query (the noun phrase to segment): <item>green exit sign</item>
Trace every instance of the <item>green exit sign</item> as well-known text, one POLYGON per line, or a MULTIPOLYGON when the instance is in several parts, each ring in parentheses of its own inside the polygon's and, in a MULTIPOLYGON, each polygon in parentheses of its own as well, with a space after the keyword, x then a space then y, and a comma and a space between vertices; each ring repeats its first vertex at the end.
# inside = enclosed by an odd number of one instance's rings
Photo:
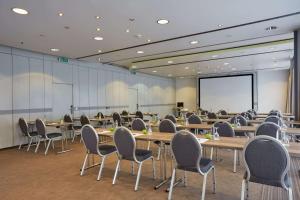
POLYGON ((58 61, 62 63, 68 63, 68 58, 64 57, 58 57, 58 61))

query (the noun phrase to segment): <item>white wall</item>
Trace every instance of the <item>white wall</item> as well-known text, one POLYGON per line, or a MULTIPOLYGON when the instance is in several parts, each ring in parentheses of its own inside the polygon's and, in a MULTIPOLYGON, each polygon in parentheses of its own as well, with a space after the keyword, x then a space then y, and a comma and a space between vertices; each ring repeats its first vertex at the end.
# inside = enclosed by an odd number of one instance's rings
POLYGON ((258 71, 257 77, 258 93, 258 111, 261 112, 268 112, 273 109, 277 109, 282 111, 283 112, 287 111, 286 110, 287 91, 288 79, 288 70, 276 70, 272 71, 258 71))
POLYGON ((8 47, 0 46, 0 91, 1 95, 0 106, 0 149, 3 148, 18 145, 20 141, 20 131, 17 124, 19 117, 23 117, 28 120, 34 120, 38 117, 48 119, 52 119, 55 113, 52 112, 53 104, 53 83, 68 84, 73 85, 73 99, 74 105, 79 110, 75 112, 75 116, 79 116, 83 113, 93 117, 99 110, 108 115, 115 111, 120 111, 128 108, 128 88, 134 88, 138 89, 139 97, 140 110, 146 112, 157 112, 163 115, 172 112, 175 102, 175 82, 173 79, 157 77, 144 74, 131 75, 127 70, 118 67, 96 63, 90 63, 71 60, 66 64, 57 62, 57 58, 53 56, 45 55, 22 50, 8 47))
POLYGON ((188 109, 190 111, 192 111, 196 110, 197 100, 197 79, 195 78, 177 78, 176 81, 176 102, 184 102, 184 107, 188 109))

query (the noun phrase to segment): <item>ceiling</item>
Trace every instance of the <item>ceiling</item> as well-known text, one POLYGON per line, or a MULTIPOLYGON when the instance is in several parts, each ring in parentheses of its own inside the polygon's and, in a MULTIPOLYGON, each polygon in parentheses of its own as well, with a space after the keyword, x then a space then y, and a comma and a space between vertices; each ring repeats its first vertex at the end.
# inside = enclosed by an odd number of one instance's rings
POLYGON ((112 1, 98 0, 67 0, 61 1, 45 0, 41 1, 29 0, 0 0, 0 44, 59 56, 63 56, 93 62, 101 62, 125 67, 135 71, 164 76, 180 77, 224 73, 233 73, 265 69, 280 69, 288 68, 293 54, 293 31, 300 28, 300 0, 254 0, 250 1, 230 0, 223 1, 215 0, 192 0, 186 1, 162 0, 116 0, 112 1), (23 8, 29 11, 28 15, 18 15, 10 10, 15 7, 23 8), (164 26, 157 23, 157 19, 168 19, 169 23, 164 26), (277 30, 267 31, 266 27, 277 26, 277 30), (60 52, 51 52, 50 48, 58 48, 60 52), (103 37, 102 41, 93 40, 97 36, 103 37), (199 42, 193 45, 189 43, 195 40, 199 42), (139 55, 137 51, 145 52, 139 55), (60 17, 58 13, 64 13, 60 17))

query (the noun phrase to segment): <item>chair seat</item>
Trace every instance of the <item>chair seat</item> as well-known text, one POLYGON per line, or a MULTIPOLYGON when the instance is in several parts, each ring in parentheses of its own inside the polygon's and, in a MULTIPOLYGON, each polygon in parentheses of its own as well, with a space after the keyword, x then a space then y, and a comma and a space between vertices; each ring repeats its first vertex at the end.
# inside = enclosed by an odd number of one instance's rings
MULTIPOLYGON (((200 170, 204 173, 208 172, 213 166, 213 161, 210 159, 205 158, 201 158, 200 163, 200 170)), ((198 169, 195 167, 187 167, 178 165, 177 167, 179 167, 177 168, 185 171, 198 172, 198 169)))
POLYGON ((73 126, 74 130, 79 130, 83 127, 80 126, 73 126))
POLYGON ((102 155, 106 155, 112 153, 116 151, 116 147, 112 145, 99 145, 99 150, 102 155))
POLYGON ((151 157, 152 155, 152 151, 148 150, 140 149, 136 149, 136 159, 141 162, 142 161, 143 161, 151 157))
POLYGON ((32 137, 38 136, 38 133, 35 131, 31 132, 29 132, 29 135, 32 137))
MULTIPOLYGON (((262 179, 252 176, 250 176, 250 180, 249 181, 251 182, 267 185, 278 187, 282 187, 281 182, 276 180, 266 180, 262 179)), ((288 175, 286 174, 284 179, 284 183, 287 188, 291 187, 291 181, 288 175)), ((247 177, 247 170, 244 175, 244 179, 248 178, 247 177)))
POLYGON ((53 138, 62 137, 62 133, 49 133, 48 132, 47 137, 51 139, 53 138))

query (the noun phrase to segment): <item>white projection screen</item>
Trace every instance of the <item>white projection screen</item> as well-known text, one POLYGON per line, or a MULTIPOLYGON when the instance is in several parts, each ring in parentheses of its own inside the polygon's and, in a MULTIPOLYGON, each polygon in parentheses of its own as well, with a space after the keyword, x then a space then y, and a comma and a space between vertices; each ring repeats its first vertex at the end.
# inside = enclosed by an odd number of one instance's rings
POLYGON ((218 110, 223 109, 229 112, 243 112, 253 108, 253 74, 246 74, 248 75, 243 75, 225 76, 219 77, 199 78, 199 102, 200 108, 210 111, 215 112, 220 111, 218 110))

